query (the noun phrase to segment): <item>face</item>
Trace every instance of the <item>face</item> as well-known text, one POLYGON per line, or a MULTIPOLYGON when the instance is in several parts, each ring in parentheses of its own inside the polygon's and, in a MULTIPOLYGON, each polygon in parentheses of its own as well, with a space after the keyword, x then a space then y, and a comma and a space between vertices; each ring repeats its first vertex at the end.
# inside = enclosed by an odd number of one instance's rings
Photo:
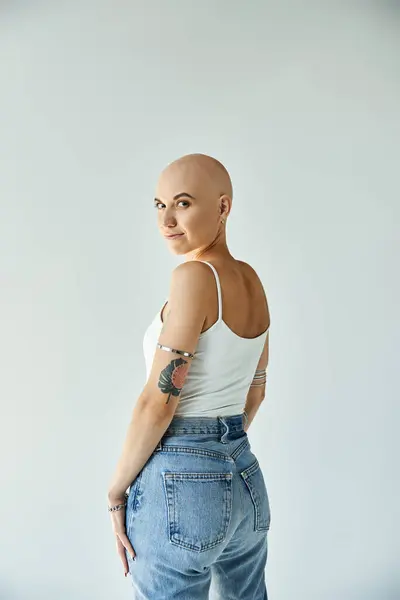
POLYGON ((184 254, 193 255, 212 247, 219 237, 222 228, 220 207, 223 202, 213 188, 207 176, 199 176, 199 169, 186 165, 172 165, 162 173, 158 182, 154 202, 160 232, 172 253, 180 255, 184 254), (177 237, 166 237, 175 235, 177 237))

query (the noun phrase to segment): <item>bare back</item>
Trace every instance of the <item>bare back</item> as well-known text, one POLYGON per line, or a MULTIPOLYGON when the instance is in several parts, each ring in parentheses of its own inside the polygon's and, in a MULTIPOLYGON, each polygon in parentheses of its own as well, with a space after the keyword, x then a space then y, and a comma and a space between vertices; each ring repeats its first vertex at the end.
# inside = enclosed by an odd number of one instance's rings
MULTIPOLYGON (((236 335, 246 338, 253 338, 258 336, 268 328, 270 323, 269 309, 265 292, 262 283, 254 269, 247 263, 236 260, 220 262, 210 261, 215 266, 220 279, 222 294, 222 317, 225 323, 236 335)), ((218 310, 217 291, 213 275, 210 271, 210 294, 206 309, 207 316, 203 325, 202 332, 206 331, 217 319, 218 310)))

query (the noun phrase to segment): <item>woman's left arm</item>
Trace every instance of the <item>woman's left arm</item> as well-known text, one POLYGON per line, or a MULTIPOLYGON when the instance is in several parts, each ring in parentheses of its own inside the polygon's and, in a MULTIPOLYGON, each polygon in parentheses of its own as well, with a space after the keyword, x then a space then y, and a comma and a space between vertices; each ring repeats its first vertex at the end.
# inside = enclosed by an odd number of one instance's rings
MULTIPOLYGON (((145 386, 135 405, 120 459, 108 490, 108 500, 110 505, 124 503, 124 494, 146 463, 171 422, 179 402, 181 392, 192 358, 156 347, 151 370, 145 386)), ((199 261, 189 261, 178 266, 173 270, 166 314, 158 342, 163 346, 194 354, 205 319, 204 307, 209 293, 210 277, 210 268, 199 261)))
POLYGON ((169 411, 164 411, 163 419, 159 414, 154 412, 154 407, 142 396, 140 396, 132 412, 132 417, 128 429, 122 452, 108 490, 108 501, 109 505, 115 505, 124 502, 124 495, 127 489, 135 479, 148 460, 167 428, 172 419, 172 416, 169 411))

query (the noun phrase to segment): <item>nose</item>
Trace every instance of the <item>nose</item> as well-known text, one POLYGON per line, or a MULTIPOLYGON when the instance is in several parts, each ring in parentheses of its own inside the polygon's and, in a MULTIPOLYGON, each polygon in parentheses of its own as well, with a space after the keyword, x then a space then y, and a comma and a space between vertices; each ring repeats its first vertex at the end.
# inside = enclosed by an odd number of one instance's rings
POLYGON ((165 210, 162 221, 162 225, 165 227, 175 227, 177 222, 175 216, 171 213, 170 213, 166 210, 165 210))

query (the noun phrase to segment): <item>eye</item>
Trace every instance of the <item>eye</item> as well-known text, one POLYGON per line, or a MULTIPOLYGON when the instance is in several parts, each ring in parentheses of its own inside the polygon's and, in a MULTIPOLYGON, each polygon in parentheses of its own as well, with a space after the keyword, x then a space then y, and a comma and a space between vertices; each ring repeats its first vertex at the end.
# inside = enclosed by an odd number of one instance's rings
MULTIPOLYGON (((154 208, 158 209, 161 206, 166 206, 162 203, 158 202, 159 203, 154 203, 154 208)), ((185 200, 181 200, 181 201, 178 202, 180 203, 184 203, 188 206, 190 206, 190 204, 189 202, 185 200)))

